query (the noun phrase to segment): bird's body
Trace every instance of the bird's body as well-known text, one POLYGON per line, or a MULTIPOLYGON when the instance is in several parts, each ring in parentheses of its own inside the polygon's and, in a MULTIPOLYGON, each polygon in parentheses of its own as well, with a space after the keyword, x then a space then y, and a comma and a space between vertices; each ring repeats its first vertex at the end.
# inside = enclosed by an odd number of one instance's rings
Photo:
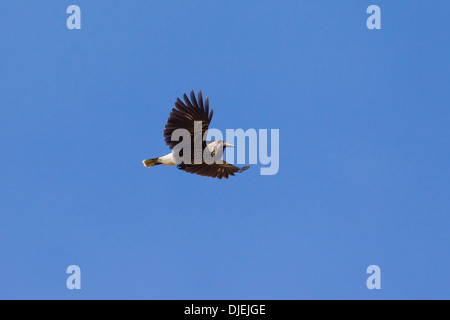
POLYGON ((166 144, 172 149, 176 148, 180 141, 171 138, 176 129, 183 129, 187 131, 190 137, 191 155, 188 160, 179 161, 180 154, 178 150, 161 157, 144 160, 143 163, 147 168, 161 164, 167 166, 177 165, 179 169, 190 173, 222 179, 227 178, 237 172, 241 172, 248 169, 249 165, 242 168, 236 167, 220 159, 225 148, 234 146, 221 140, 216 140, 206 143, 203 139, 208 128, 214 111, 209 112, 209 100, 207 96, 204 105, 201 91, 199 91, 198 98, 198 103, 193 90, 190 99, 184 94, 184 104, 178 97, 175 104, 176 108, 173 108, 165 127, 164 134, 166 144), (200 146, 202 149, 196 150, 193 146, 200 146), (202 156, 198 158, 199 150, 202 156), (195 126, 200 122, 200 127, 195 126))

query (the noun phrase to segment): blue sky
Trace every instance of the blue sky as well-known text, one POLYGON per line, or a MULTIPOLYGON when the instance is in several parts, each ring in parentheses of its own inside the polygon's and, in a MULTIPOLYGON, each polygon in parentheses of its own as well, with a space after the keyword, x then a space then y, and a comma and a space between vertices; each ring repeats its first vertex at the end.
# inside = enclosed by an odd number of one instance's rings
POLYGON ((449 111, 449 3, 442 1, 323 1, 234 1, 93 1, 11 1, 2 3, 0 37, 0 153, 0 298, 55 299, 449 299, 450 188, 449 111), (161 134, 175 99, 191 89, 208 95, 214 112, 212 127, 224 130, 228 128, 280 129, 280 170, 275 176, 260 176, 258 165, 227 181, 204 178, 166 167, 144 168, 140 160, 169 153, 161 134), (82 290, 66 289, 66 267, 75 263, 81 267, 82 290), (81 7, 82 30, 66 29, 66 8, 73 3, 81 7), (382 290, 372 292, 366 288, 367 266, 380 265, 382 290), (382 30, 368 30, 366 8, 373 3, 381 6, 382 30))

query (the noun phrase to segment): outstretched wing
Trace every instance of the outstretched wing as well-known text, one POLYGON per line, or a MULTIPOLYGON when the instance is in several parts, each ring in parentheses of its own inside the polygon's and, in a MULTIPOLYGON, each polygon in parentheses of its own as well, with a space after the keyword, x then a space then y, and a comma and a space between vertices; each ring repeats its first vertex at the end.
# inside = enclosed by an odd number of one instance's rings
POLYGON ((201 89, 198 94, 198 102, 193 91, 190 92, 190 101, 186 94, 183 95, 184 103, 178 98, 175 104, 176 108, 172 108, 169 118, 165 127, 164 134, 166 144, 172 149, 181 141, 171 141, 172 133, 177 129, 185 129, 189 131, 191 135, 191 142, 193 146, 194 134, 194 125, 195 121, 202 121, 202 138, 207 130, 211 121, 213 114, 213 110, 209 111, 209 100, 207 96, 204 104, 201 89))
POLYGON ((216 164, 218 163, 208 164, 205 163, 201 164, 182 164, 178 166, 178 168, 189 173, 204 176, 222 179, 223 178, 227 178, 236 174, 234 173, 240 173, 248 169, 250 165, 240 168, 223 161, 223 164, 216 164))

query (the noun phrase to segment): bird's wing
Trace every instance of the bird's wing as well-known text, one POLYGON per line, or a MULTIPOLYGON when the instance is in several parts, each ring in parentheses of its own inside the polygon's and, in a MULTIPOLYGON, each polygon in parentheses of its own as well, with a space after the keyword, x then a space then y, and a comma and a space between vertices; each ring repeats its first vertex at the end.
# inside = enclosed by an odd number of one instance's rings
POLYGON ((202 139, 206 131, 207 131, 213 115, 213 110, 209 111, 209 100, 207 96, 203 104, 202 92, 199 90, 198 97, 198 102, 193 91, 190 92, 190 101, 186 94, 183 95, 185 104, 178 97, 175 103, 176 108, 172 108, 169 118, 165 127, 164 134, 166 144, 172 149, 181 141, 171 141, 172 133, 177 129, 185 129, 189 131, 191 135, 191 140, 193 143, 194 137, 194 121, 202 121, 202 137, 196 137, 202 139))
POLYGON ((222 165, 217 163, 209 164, 204 163, 202 164, 182 164, 178 166, 178 168, 189 173, 204 176, 222 179, 223 178, 228 178, 229 176, 233 176, 237 173, 243 172, 248 169, 250 165, 240 168, 223 161, 222 165))

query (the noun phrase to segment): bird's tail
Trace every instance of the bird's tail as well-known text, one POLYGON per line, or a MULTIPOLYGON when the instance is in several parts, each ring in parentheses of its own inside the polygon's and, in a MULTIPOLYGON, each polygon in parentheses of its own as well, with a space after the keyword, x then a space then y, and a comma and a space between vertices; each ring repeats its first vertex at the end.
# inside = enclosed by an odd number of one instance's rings
POLYGON ((153 158, 151 159, 143 160, 142 163, 143 163, 145 167, 150 167, 155 166, 163 163, 159 161, 159 158, 153 158))

